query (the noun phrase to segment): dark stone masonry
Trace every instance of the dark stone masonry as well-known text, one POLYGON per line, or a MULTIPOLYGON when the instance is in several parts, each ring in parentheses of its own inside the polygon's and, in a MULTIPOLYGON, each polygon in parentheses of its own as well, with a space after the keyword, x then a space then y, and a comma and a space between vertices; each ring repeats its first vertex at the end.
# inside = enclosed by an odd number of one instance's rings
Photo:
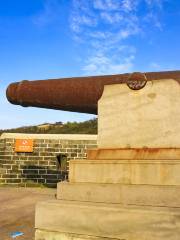
POLYGON ((96 148, 97 144, 96 135, 49 135, 16 134, 3 134, 0 138, 0 185, 5 185, 29 187, 41 186, 56 187, 57 182, 67 179, 68 173, 68 163, 70 159, 86 159, 86 150, 91 148, 96 148), (34 141, 34 147, 32 153, 19 153, 15 152, 15 139, 25 139, 28 138, 32 138, 34 141))

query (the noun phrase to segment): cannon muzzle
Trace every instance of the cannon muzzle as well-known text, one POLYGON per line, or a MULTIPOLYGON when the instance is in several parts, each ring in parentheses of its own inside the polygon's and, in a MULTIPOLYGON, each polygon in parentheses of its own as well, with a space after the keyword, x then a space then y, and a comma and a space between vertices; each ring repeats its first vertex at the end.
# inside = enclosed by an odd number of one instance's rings
POLYGON ((127 83, 130 88, 137 90, 142 86, 143 87, 145 82, 150 80, 169 79, 174 79, 180 82, 180 71, 169 71, 167 72, 156 72, 142 73, 124 74, 104 76, 82 77, 69 78, 55 79, 43 80, 29 81, 25 80, 20 82, 13 83, 8 86, 6 95, 8 100, 13 104, 20 105, 27 107, 28 106, 44 108, 57 109, 67 111, 79 112, 86 113, 97 114, 97 103, 103 93, 104 85, 124 83, 127 83), (130 84, 133 83, 137 83, 140 82, 143 84, 130 84))

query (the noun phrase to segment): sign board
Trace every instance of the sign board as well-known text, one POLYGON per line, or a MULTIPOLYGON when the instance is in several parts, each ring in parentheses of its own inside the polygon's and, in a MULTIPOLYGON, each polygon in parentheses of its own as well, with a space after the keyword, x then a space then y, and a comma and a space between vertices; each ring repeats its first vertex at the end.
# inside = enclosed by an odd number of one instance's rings
POLYGON ((33 140, 31 139, 16 139, 15 144, 15 152, 33 152, 33 140))

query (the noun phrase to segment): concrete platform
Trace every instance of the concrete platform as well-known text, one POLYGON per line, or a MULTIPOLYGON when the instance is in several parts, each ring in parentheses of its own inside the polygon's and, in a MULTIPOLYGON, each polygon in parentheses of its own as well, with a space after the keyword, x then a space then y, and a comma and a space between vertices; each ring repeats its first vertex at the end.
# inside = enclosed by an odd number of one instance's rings
POLYGON ((133 185, 111 184, 107 184, 85 183, 76 183, 60 182, 57 186, 57 199, 62 200, 82 201, 93 202, 112 203, 116 203, 124 205, 130 205, 149 206, 180 207, 180 186, 165 186, 143 185, 133 185))
POLYGON ((163 185, 180 186, 180 160, 109 160, 71 160, 69 166, 69 181, 73 183, 114 183, 127 184, 150 185, 163 185))
MULTIPOLYGON (((140 207, 130 206, 126 207, 119 204, 113 204, 93 203, 70 201, 54 200, 38 203, 36 207, 36 215, 35 226, 39 231, 44 230, 47 232, 56 232, 89 236, 102 237, 112 239, 112 238, 124 240, 179 240, 180 232, 180 208, 150 207, 140 207)), ((41 235, 40 237, 36 236, 36 240, 42 240, 41 235)), ((50 236, 44 239, 48 240, 54 239, 50 236)), ((63 238, 68 240, 71 238, 63 238)), ((53 237, 55 239, 62 239, 53 237)), ((89 239, 94 239, 93 237, 89 239)))

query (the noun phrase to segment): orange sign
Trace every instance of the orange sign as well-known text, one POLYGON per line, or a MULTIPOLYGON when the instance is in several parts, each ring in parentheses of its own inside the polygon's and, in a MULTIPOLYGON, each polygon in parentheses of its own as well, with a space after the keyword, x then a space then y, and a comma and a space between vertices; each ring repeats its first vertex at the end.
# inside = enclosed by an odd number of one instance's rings
POLYGON ((16 139, 15 146, 15 151, 18 152, 33 152, 33 140, 31 139, 16 139))

